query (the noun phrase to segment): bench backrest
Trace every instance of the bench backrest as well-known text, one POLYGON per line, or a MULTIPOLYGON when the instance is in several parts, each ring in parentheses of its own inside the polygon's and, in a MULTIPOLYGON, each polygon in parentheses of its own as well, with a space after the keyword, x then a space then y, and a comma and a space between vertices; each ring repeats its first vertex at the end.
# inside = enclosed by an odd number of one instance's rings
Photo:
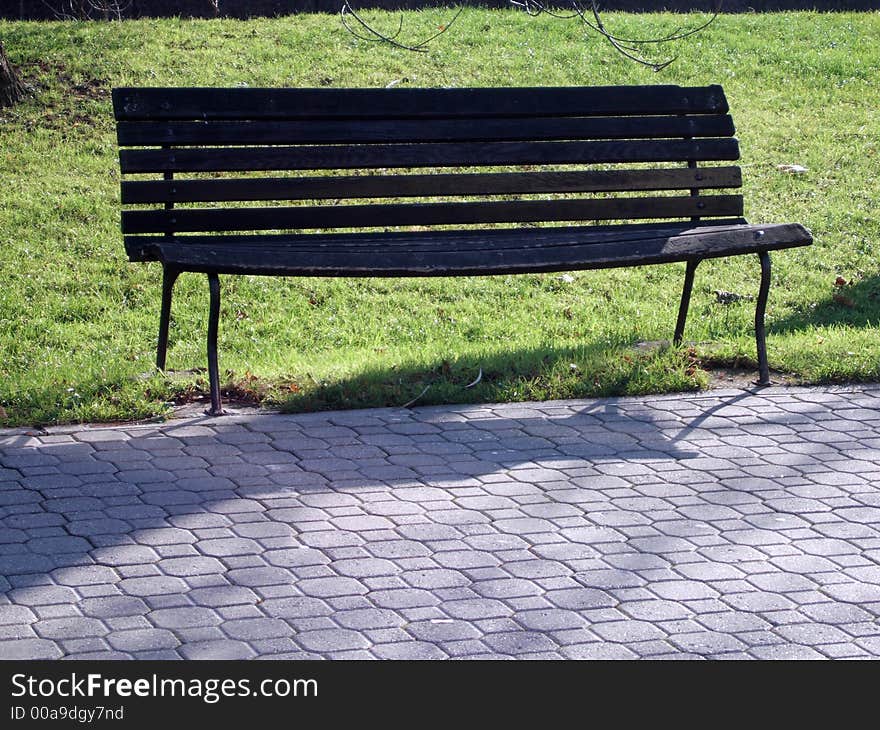
POLYGON ((638 87, 385 89, 116 88, 113 92, 122 174, 138 176, 121 182, 122 204, 151 206, 122 212, 123 232, 131 234, 449 226, 597 221, 729 219, 743 215, 741 194, 718 194, 717 189, 741 187, 740 168, 730 165, 704 166, 700 163, 737 160, 740 153, 722 87, 655 86, 638 87))

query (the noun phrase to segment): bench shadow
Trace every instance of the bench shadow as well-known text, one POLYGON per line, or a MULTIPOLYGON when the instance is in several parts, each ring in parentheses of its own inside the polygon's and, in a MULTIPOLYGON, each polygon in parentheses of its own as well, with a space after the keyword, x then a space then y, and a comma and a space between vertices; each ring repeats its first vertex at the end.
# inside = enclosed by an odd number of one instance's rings
MULTIPOLYGON (((670 348, 668 340, 646 343, 611 344, 594 341, 574 347, 544 346, 505 351, 502 343, 497 351, 477 355, 469 353, 453 358, 439 358, 429 364, 406 362, 392 366, 368 366, 360 371, 334 381, 316 383, 307 377, 297 377, 293 392, 285 393, 278 403, 283 412, 292 413, 377 407, 402 407, 459 404, 541 401, 550 398, 588 398, 646 394, 657 390, 657 377, 672 378, 682 391, 694 389, 693 375, 695 364, 688 352, 670 348)), ((224 397, 253 399, 232 375, 223 391, 224 397)))
POLYGON ((880 324, 880 275, 872 275, 864 278, 850 285, 828 287, 826 295, 813 306, 785 317, 775 318, 768 324, 769 332, 791 332, 832 325, 843 325, 856 328, 874 327, 880 324))

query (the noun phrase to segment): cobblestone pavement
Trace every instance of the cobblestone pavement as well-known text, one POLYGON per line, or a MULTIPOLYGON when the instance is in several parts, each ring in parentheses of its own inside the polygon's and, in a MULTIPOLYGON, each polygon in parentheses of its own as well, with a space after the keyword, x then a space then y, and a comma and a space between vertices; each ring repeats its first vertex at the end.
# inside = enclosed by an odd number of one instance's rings
POLYGON ((867 657, 880 654, 880 387, 716 392, 685 396, 345 412, 291 416, 257 414, 191 419, 158 425, 0 432, 0 658, 435 658, 458 657, 593 658, 671 657, 776 658, 867 657))

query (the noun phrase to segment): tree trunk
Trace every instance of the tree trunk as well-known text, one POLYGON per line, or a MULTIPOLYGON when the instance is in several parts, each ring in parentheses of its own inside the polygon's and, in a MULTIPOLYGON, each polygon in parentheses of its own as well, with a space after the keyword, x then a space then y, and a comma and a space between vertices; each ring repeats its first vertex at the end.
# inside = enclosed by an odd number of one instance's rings
POLYGON ((0 41, 0 108, 13 105, 22 99, 25 93, 25 89, 15 70, 8 61, 2 41, 0 41))

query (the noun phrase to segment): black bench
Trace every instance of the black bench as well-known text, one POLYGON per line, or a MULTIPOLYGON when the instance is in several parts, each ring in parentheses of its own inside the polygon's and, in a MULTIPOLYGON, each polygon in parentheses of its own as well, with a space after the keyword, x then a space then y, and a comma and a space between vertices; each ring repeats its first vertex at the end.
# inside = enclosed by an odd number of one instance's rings
POLYGON ((702 166, 705 161, 736 161, 740 153, 722 87, 657 86, 633 87, 406 89, 117 88, 113 92, 122 174, 139 176, 121 183, 122 204, 150 206, 121 213, 125 245, 130 261, 160 261, 164 274, 156 366, 164 370, 173 284, 182 271, 208 274, 210 298, 207 345, 212 415, 222 413, 216 344, 220 298, 219 274, 306 276, 453 276, 544 272, 686 262, 685 281, 673 341, 681 343, 695 270, 704 258, 758 253, 762 270, 755 320, 760 385, 770 383, 763 320, 770 282, 770 250, 811 244, 811 234, 799 224, 749 225, 743 217, 743 196, 716 191, 741 187, 741 169, 732 165, 702 166))

